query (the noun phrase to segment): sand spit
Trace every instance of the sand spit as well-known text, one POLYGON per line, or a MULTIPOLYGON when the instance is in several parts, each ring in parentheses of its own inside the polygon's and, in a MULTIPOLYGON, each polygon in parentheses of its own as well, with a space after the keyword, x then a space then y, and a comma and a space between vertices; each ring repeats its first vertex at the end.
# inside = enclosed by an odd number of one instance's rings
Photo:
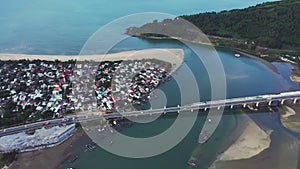
POLYGON ((288 106, 285 106, 286 109, 285 114, 284 114, 280 117, 284 118, 288 118, 288 117, 296 115, 296 114, 295 110, 288 106))
POLYGON ((169 72, 169 76, 173 73, 183 64, 184 60, 184 53, 183 49, 177 48, 157 48, 157 49, 135 50, 123 52, 107 54, 91 55, 38 55, 16 54, 0 54, 0 60, 21 60, 25 59, 32 60, 44 60, 53 61, 57 60, 62 61, 74 60, 81 61, 94 61, 98 62, 107 61, 133 60, 151 59, 155 59, 170 63, 172 65, 171 72, 169 72))
POLYGON ((280 120, 283 126, 288 129, 295 132, 300 132, 300 124, 299 120, 300 118, 300 114, 296 112, 300 111, 299 110, 299 106, 297 105, 288 104, 288 105, 283 106, 279 108, 278 109, 281 115, 281 116, 280 120))
POLYGON ((184 56, 184 53, 182 49, 178 49, 172 48, 174 49, 155 49, 139 50, 135 50, 117 53, 108 54, 94 55, 38 55, 16 54, 0 54, 0 60, 20 60, 24 59, 35 60, 35 59, 44 60, 55 61, 53 60, 67 61, 72 59, 75 60, 75 59, 79 61, 91 60, 96 61, 108 61, 129 60, 154 59, 157 59, 168 62, 172 62, 174 64, 181 64, 183 60, 184 56))

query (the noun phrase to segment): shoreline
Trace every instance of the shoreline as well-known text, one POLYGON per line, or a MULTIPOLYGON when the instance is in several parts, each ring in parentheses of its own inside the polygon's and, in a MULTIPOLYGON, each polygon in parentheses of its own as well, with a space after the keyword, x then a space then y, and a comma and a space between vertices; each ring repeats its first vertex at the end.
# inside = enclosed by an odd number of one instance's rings
MULTIPOLYGON (((127 33, 127 35, 139 38, 146 39, 151 39, 162 40, 166 39, 173 40, 181 40, 186 42, 191 43, 202 45, 206 45, 214 47, 223 48, 227 48, 240 53, 248 57, 258 61, 265 65, 266 66, 271 70, 277 74, 280 75, 280 73, 276 66, 275 66, 271 63, 276 59, 271 57, 273 56, 269 56, 265 57, 270 59, 268 60, 263 58, 255 54, 245 50, 244 49, 236 48, 228 46, 222 46, 211 43, 212 42, 208 43, 196 41, 189 40, 176 37, 149 37, 137 35, 135 35, 127 33)), ((294 67, 289 77, 291 81, 295 82, 296 84, 300 85, 300 71, 298 67, 297 63, 292 62, 279 59, 281 60, 279 62, 287 63, 285 62, 291 63, 294 67)), ((209 38, 211 37, 216 38, 216 36, 211 35, 207 35, 208 39, 209 38)), ((222 37, 217 37, 219 38, 224 38, 222 37)))
POLYGON ((260 128, 254 121, 247 116, 246 121, 246 126, 243 132, 233 145, 229 147, 226 151, 219 156, 218 160, 223 161, 228 161, 237 160, 248 159, 253 157, 259 154, 266 149, 270 147, 271 141, 270 134, 272 133, 269 133, 260 128))
MULTIPOLYGON (((181 40, 186 42, 191 43, 202 45, 206 45, 214 47, 223 48, 227 48, 242 54, 248 57, 260 62, 266 66, 275 73, 279 75, 280 75, 280 73, 276 66, 275 67, 272 63, 272 61, 276 61, 272 58, 269 56, 267 56, 271 61, 263 58, 257 55, 245 50, 238 48, 232 48, 234 47, 216 45, 212 43, 199 42, 186 39, 184 39, 176 37, 149 37, 137 35, 126 33, 129 36, 145 39, 149 39, 162 40, 166 39, 171 40, 181 40)), ((293 63, 289 62, 287 63, 291 63, 294 67, 289 77, 291 81, 292 81, 297 84, 300 85, 300 71, 296 63, 293 63)), ((208 35, 208 39, 210 37, 216 37, 214 36, 208 35)), ((282 60, 280 62, 288 62, 283 60, 282 60)))
MULTIPOLYGON (((190 43, 201 45, 216 47, 221 48, 227 48, 240 53, 248 57, 258 61, 265 65, 266 66, 270 69, 277 74, 280 74, 279 70, 272 64, 269 61, 262 58, 254 54, 250 53, 249 52, 239 48, 235 48, 227 46, 222 46, 216 45, 212 43, 209 43, 194 41, 186 39, 184 39, 176 37, 149 37, 137 35, 127 34, 127 35, 139 38, 146 39, 163 40, 179 40, 184 41, 190 43)), ((299 73, 299 85, 300 83, 300 71, 299 73)), ((212 36, 208 36, 208 38, 210 37, 212 36)))
POLYGON ((218 165, 221 163, 233 161, 245 160, 250 159, 258 155, 267 149, 270 148, 271 144, 271 133, 273 132, 267 132, 265 131, 256 124, 249 116, 245 115, 245 127, 242 132, 242 133, 232 145, 227 148, 224 152, 218 155, 217 159, 213 162, 209 168, 210 169, 214 169, 218 165))
POLYGON ((17 154, 17 160, 16 160, 11 164, 11 168, 15 169, 22 168, 42 168, 46 166, 49 168, 59 168, 65 163, 69 160, 76 156, 76 153, 83 149, 85 144, 88 144, 92 142, 88 136, 85 133, 83 129, 79 128, 74 134, 74 135, 69 138, 62 143, 58 145, 53 147, 31 152, 25 152, 17 154))
POLYGON ((279 70, 270 62, 266 60, 261 58, 261 57, 248 53, 245 53, 247 52, 240 49, 232 48, 232 50, 236 51, 248 57, 258 61, 265 65, 266 66, 270 69, 277 74, 280 74, 279 70))
POLYGON ((83 61, 100 61, 98 62, 106 61, 110 61, 131 60, 154 59, 162 60, 167 62, 174 61, 174 56, 177 56, 175 57, 175 61, 178 62, 178 60, 183 60, 184 58, 184 54, 183 49, 177 48, 155 48, 151 49, 139 50, 134 50, 122 52, 112 53, 106 54, 84 55, 41 55, 19 54, 11 54, 1 53, 0 56, 0 60, 8 61, 9 60, 22 60, 26 59, 31 60, 42 60, 53 61, 57 60, 64 61, 72 60, 83 61), (156 55, 160 55, 157 58, 156 55))

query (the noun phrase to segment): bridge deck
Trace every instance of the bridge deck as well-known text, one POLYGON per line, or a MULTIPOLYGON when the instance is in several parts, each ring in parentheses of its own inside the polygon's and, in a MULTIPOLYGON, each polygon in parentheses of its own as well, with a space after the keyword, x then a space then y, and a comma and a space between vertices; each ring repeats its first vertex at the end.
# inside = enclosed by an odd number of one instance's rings
MULTIPOLYGON (((193 104, 174 107, 155 109, 135 111, 123 113, 115 113, 100 115, 89 115, 89 114, 77 116, 78 115, 68 116, 72 119, 67 123, 71 123, 91 120, 102 119, 117 118, 135 116, 148 115, 165 113, 196 110, 200 109, 219 108, 227 106, 232 106, 261 103, 263 102, 282 101, 287 100, 294 99, 294 103, 296 103, 297 99, 300 98, 300 91, 293 92, 288 92, 277 94, 267 95, 263 95, 248 97, 234 98, 221 100, 217 100, 204 102, 193 103, 193 104)), ((0 130, 0 136, 2 136, 20 132, 28 130, 35 129, 43 127, 45 122, 49 122, 52 126, 61 124, 66 123, 63 119, 54 119, 52 120, 34 123, 13 127, 0 130)))

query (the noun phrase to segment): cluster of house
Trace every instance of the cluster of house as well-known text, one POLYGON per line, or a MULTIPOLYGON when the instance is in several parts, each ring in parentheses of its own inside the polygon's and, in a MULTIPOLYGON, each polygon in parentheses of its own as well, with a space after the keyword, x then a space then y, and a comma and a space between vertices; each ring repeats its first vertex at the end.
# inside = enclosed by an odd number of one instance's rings
POLYGON ((285 62, 289 62, 293 64, 295 64, 300 61, 300 56, 292 56, 287 54, 282 56, 278 59, 280 59, 285 62))
POLYGON ((54 115, 61 116, 67 111, 86 110, 100 109, 105 111, 114 109, 118 110, 121 109, 125 110, 134 104, 142 105, 146 100, 150 92, 154 90, 167 75, 167 70, 171 69, 171 64, 154 60, 121 61, 96 63, 91 62, 87 63, 81 62, 76 63, 73 61, 64 62, 56 61, 41 61, 37 60, 33 61, 25 60, 19 61, 0 61, 0 109, 5 107, 9 103, 15 103, 12 112, 21 112, 25 110, 27 106, 33 106, 36 108, 28 118, 32 117, 37 113, 48 110, 52 111, 54 115), (93 77, 93 71, 97 74, 93 77))
POLYGON ((35 113, 49 110, 58 115, 63 113, 67 110, 74 110, 74 105, 70 81, 73 74, 73 69, 74 65, 70 62, 63 62, 37 61, 20 60, 22 61, 0 61, 0 87, 1 91, 0 100, 0 105, 2 109, 9 103, 15 105, 12 109, 11 112, 22 112, 30 106, 34 106, 36 108, 29 117, 33 117, 35 113))
POLYGON ((130 111, 133 107, 142 105, 150 98, 149 93, 155 89, 160 83, 163 80, 167 77, 167 73, 171 66, 172 65, 161 62, 153 62, 150 60, 138 60, 134 61, 115 62, 113 63, 109 62, 105 62, 99 65, 99 70, 100 70, 96 79, 96 91, 98 104, 101 109, 108 110, 115 109, 118 111, 130 111))

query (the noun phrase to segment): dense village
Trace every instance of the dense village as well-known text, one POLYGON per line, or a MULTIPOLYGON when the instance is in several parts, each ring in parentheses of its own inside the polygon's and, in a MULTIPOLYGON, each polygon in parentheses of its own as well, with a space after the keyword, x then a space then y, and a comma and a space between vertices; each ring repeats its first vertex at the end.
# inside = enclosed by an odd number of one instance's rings
POLYGON ((112 62, 108 61, 99 63, 93 62, 76 62, 72 60, 66 62, 54 61, 29 60, 9 61, 0 61, 0 108, 1 122, 0 126, 4 126, 31 121, 60 117, 68 113, 87 110, 97 110, 106 112, 121 111, 128 111, 137 106, 141 106, 145 104, 149 98, 149 93, 155 89, 167 76, 171 68, 171 64, 156 60, 150 59, 148 60, 124 61, 125 62, 117 61, 112 62))

